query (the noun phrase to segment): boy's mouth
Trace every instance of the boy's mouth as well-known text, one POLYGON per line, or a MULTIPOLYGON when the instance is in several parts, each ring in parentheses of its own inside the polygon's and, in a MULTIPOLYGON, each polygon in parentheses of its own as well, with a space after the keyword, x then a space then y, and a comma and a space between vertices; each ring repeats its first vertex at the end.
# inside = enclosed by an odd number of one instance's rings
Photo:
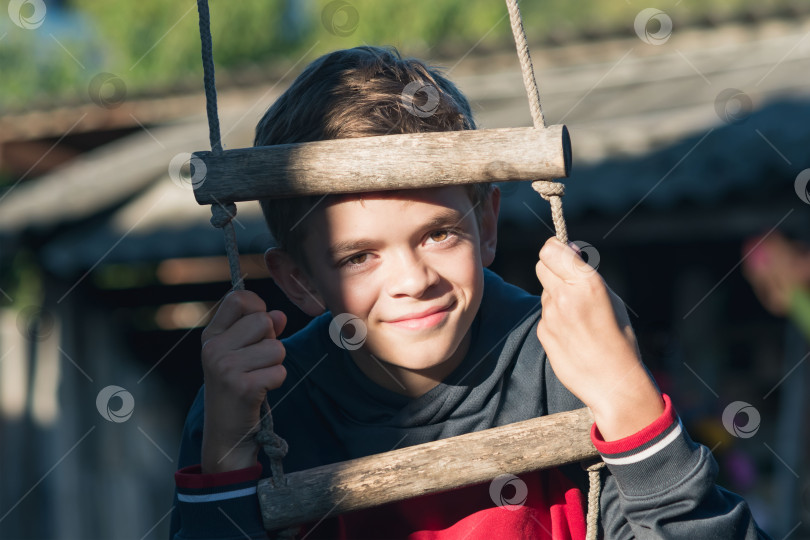
POLYGON ((455 301, 448 306, 435 306, 426 310, 416 313, 409 314, 394 320, 388 321, 388 323, 400 328, 415 330, 429 328, 437 325, 445 320, 448 316, 449 311, 454 307, 455 301))

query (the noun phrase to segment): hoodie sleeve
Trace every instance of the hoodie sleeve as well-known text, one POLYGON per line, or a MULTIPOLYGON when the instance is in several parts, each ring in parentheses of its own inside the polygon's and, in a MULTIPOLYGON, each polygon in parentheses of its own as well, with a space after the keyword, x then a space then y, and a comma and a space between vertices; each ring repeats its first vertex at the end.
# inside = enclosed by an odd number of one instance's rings
POLYGON ((718 466, 711 453, 707 448, 692 441, 674 410, 670 398, 664 394, 665 410, 659 418, 642 430, 626 438, 609 442, 605 442, 594 423, 591 437, 609 472, 605 481, 600 501, 601 517, 600 522, 605 539, 684 539, 693 540, 702 538, 723 539, 769 539, 756 524, 744 499, 716 485, 718 466))
POLYGON ((182 436, 178 460, 178 470, 174 476, 176 486, 170 528, 170 540, 205 539, 267 539, 267 534, 263 527, 256 489, 263 470, 261 464, 257 462, 253 467, 219 474, 203 474, 200 468, 203 424, 204 420, 204 386, 198 393, 188 413, 182 436))
MULTIPOLYGON (((202 433, 204 417, 204 386, 202 386, 188 412, 182 433, 178 458, 178 470, 201 463, 201 453, 202 433)), ((175 539, 183 524, 177 489, 175 489, 171 518, 169 540, 175 539)))
POLYGON ((267 534, 263 527, 257 494, 257 483, 261 476, 262 466, 257 462, 253 467, 229 472, 213 474, 203 474, 198 465, 183 468, 175 473, 175 479, 177 490, 178 508, 182 525, 180 529, 174 533, 173 540, 202 539, 267 539, 267 534))

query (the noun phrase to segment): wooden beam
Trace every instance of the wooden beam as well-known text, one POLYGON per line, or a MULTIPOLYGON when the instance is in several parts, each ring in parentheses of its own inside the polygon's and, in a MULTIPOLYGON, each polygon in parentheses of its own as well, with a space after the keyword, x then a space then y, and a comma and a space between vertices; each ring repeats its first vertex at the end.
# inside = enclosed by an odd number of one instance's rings
POLYGON ((258 483, 258 493, 265 529, 271 530, 318 521, 325 517, 381 505, 422 495, 488 481, 502 474, 518 475, 529 471, 553 467, 580 461, 598 456, 590 438, 590 428, 593 421, 589 409, 584 409, 554 414, 344 462, 327 465, 285 475, 287 485, 276 489, 269 478, 258 483))
POLYGON ((294 196, 435 187, 447 185, 524 180, 552 179, 568 176, 571 165, 571 145, 567 128, 561 124, 542 129, 516 128, 421 133, 342 139, 229 150, 217 155, 207 152, 195 152, 192 160, 194 191, 197 203, 208 204, 294 196))

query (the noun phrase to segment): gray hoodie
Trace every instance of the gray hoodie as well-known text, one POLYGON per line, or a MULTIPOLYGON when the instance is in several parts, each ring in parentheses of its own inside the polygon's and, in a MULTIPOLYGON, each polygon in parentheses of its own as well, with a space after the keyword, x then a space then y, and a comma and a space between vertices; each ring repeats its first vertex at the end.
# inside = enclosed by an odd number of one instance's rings
MULTIPOLYGON (((347 353, 329 338, 330 313, 322 314, 296 334, 282 340, 287 352, 284 362, 288 375, 281 388, 268 393, 277 433, 288 442, 290 450, 284 461, 285 472, 291 472, 582 407, 582 403, 556 379, 535 331, 540 317, 540 299, 504 281, 486 268, 482 303, 471 327, 472 337, 469 352, 458 367, 440 384, 415 400, 388 390, 367 379, 347 353)), ((600 502, 600 525, 605 539, 706 539, 769 538, 756 526, 745 500, 715 484, 718 468, 709 450, 691 440, 670 406, 654 425, 617 444, 594 441, 608 467, 600 502)), ((203 421, 202 388, 188 415, 179 455, 179 468, 199 463, 203 421)), ((195 530, 213 530, 204 526, 211 515, 203 503, 176 501, 172 522, 172 539, 184 525, 179 538, 195 538, 187 523, 193 519, 195 530)), ((587 494, 587 474, 577 464, 560 470, 587 494)), ((243 502, 238 514, 246 514, 244 528, 261 527, 255 500, 247 513, 243 502)), ((269 475, 270 466, 262 452, 263 477, 269 475)), ((182 487, 178 481, 178 493, 192 493, 182 487)), ((232 503, 220 498, 219 505, 232 503)))

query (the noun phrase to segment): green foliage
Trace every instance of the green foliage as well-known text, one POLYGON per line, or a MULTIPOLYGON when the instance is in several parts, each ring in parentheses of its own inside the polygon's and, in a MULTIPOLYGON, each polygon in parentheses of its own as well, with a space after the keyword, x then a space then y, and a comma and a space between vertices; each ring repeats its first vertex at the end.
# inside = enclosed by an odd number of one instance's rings
POLYGON ((41 305, 44 295, 41 271, 32 252, 28 249, 20 248, 10 260, 0 267, 0 307, 12 306, 17 309, 21 309, 27 306, 41 305))
MULTIPOLYGON (((0 109, 19 109, 69 101, 88 101, 88 83, 100 72, 110 72, 125 81, 128 96, 152 92, 165 92, 177 86, 202 85, 196 3, 192 0, 134 0, 119 2, 92 0, 70 0, 66 13, 50 8, 41 27, 31 30, 19 28, 6 19, 0 19, 0 109)), ((364 44, 395 45, 405 54, 432 59, 447 51, 461 55, 474 46, 485 48, 510 46, 511 32, 504 3, 496 0, 211 0, 211 15, 216 65, 221 72, 246 66, 291 65, 299 61, 298 68, 327 51, 364 44)), ((630 30, 638 10, 648 7, 662 9, 672 17, 676 32, 679 24, 711 13, 725 16, 746 8, 766 12, 793 0, 662 0, 644 5, 624 0, 524 0, 521 4, 526 30, 532 42, 552 33, 564 34, 584 28, 630 30)))
MULTIPOLYGON (((75 7, 94 21, 112 53, 107 70, 124 79, 130 90, 166 87, 188 78, 200 76, 201 68, 196 2, 140 0, 131 2, 99 2, 95 0, 74 0, 75 7)), ((271 57, 275 51, 283 50, 286 44, 277 36, 282 0, 241 0, 229 2, 211 2, 211 24, 217 65, 231 67, 271 57)))
POLYGON ((0 24, 0 69, 2 80, 0 87, 0 110, 7 108, 19 108, 33 101, 43 101, 53 96, 60 96, 70 99, 86 99, 86 95, 80 97, 80 93, 86 88, 84 68, 65 51, 69 51, 76 58, 92 58, 94 49, 102 45, 79 35, 75 32, 42 31, 45 26, 35 30, 27 30, 17 27, 7 20, 2 20, 0 24))

